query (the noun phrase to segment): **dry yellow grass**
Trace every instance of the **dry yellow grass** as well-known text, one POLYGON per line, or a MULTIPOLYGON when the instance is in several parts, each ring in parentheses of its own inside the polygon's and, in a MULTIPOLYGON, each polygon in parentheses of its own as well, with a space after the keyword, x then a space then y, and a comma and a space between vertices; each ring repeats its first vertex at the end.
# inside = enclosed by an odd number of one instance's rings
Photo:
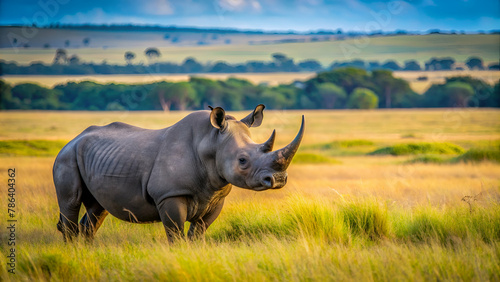
MULTIPOLYGON (((278 131, 277 145, 283 145, 287 143, 294 137, 298 130, 301 115, 305 115, 306 121, 307 134, 303 141, 304 145, 328 142, 333 140, 364 139, 391 144, 400 142, 419 141, 443 142, 447 141, 456 142, 495 140, 500 138, 500 110, 492 109, 458 108, 454 109, 416 109, 394 110, 340 110, 330 111, 326 110, 308 111, 301 110, 285 111, 265 111, 265 119, 262 126, 251 130, 256 142, 265 142, 274 128, 278 131), (413 138, 403 138, 411 134, 413 138)), ((103 125, 116 121, 126 122, 137 126, 154 129, 164 128, 182 119, 189 112, 75 112, 53 111, 2 111, 0 115, 0 139, 33 139, 70 140, 90 125, 103 125)), ((229 113, 238 118, 242 118, 247 115, 249 111, 229 113)))

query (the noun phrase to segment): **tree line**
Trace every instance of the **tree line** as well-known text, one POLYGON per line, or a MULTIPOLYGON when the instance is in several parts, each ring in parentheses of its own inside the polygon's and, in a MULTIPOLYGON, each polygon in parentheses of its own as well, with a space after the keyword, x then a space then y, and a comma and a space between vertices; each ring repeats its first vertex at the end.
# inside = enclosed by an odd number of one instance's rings
POLYGON ((222 61, 204 64, 191 57, 186 58, 181 64, 170 62, 157 62, 162 54, 157 48, 152 47, 147 49, 143 52, 148 59, 148 64, 133 64, 136 54, 130 51, 124 52, 125 65, 112 65, 104 61, 100 64, 83 62, 77 54, 69 54, 64 48, 57 49, 52 64, 46 64, 36 61, 28 65, 18 65, 17 63, 0 60, 0 75, 81 75, 104 74, 138 74, 177 73, 257 73, 280 72, 316 72, 347 67, 354 67, 369 70, 385 69, 395 71, 405 71, 462 70, 466 68, 473 70, 500 70, 500 63, 492 63, 485 65, 483 59, 475 56, 469 57, 465 62, 464 66, 457 66, 456 61, 451 57, 439 58, 432 58, 422 65, 415 60, 407 60, 402 66, 392 59, 384 62, 356 60, 340 62, 336 61, 326 68, 318 61, 313 59, 304 60, 297 63, 293 59, 282 53, 272 53, 270 61, 260 61, 256 60, 243 63, 232 64, 222 61))
POLYGON ((492 86, 481 80, 466 76, 447 78, 444 83, 432 85, 423 95, 416 94, 410 87, 407 81, 394 77, 392 72, 387 70, 377 70, 369 72, 358 68, 347 67, 318 73, 315 77, 303 82, 297 82, 277 86, 257 85, 243 79, 231 78, 224 80, 214 80, 192 76, 188 82, 169 82, 165 81, 145 84, 101 84, 89 81, 64 83, 48 88, 29 82, 12 86, 0 79, 1 100, 0 109, 37 110, 192 110, 206 109, 208 105, 223 107, 228 110, 239 110, 250 109, 261 102, 271 109, 357 109, 431 107, 500 107, 500 81, 492 86))

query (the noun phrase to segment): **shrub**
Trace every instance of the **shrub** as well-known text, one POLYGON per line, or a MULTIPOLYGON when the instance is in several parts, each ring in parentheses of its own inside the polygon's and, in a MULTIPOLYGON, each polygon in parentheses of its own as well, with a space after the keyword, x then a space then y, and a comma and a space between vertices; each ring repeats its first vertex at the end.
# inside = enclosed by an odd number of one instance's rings
POLYGON ((432 155, 422 155, 424 156, 420 156, 406 162, 407 163, 413 164, 414 163, 428 163, 441 164, 445 162, 445 160, 438 156, 432 155))
POLYGON ((453 158, 453 162, 473 162, 490 161, 500 163, 500 150, 498 149, 480 148, 473 148, 468 151, 462 155, 454 159, 453 158))
POLYGON ((353 92, 349 97, 347 104, 347 108, 354 109, 374 109, 378 107, 378 98, 374 92, 368 89, 364 88, 356 88, 353 92))
POLYGON ((341 213, 345 223, 353 233, 366 236, 372 240, 383 238, 389 236, 389 227, 388 216, 386 207, 382 208, 378 202, 366 201, 361 203, 347 203, 341 207, 341 213))
POLYGON ((328 143, 318 144, 311 146, 311 147, 315 149, 326 150, 338 148, 349 148, 361 146, 371 146, 375 144, 372 141, 368 140, 358 139, 354 139, 352 140, 343 140, 333 141, 328 143))
POLYGON ((292 161, 294 163, 308 163, 312 164, 325 163, 332 163, 330 164, 340 163, 340 162, 334 159, 326 157, 321 155, 310 153, 297 153, 294 157, 292 161))
POLYGON ((369 154, 372 155, 393 155, 397 156, 402 155, 433 154, 460 154, 464 152, 463 148, 457 145, 450 143, 429 143, 424 142, 420 143, 412 143, 398 144, 393 146, 381 148, 369 154))

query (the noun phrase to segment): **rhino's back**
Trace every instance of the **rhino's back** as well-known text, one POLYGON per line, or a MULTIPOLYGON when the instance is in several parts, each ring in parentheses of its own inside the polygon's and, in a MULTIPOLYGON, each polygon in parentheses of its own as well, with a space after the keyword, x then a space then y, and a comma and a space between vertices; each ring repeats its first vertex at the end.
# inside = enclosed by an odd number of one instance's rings
POLYGON ((137 216, 139 221, 150 221, 156 219, 157 213, 146 190, 147 183, 166 129, 160 130, 152 130, 144 129, 122 123, 113 123, 105 126, 91 126, 66 145, 59 154, 54 165, 54 170, 63 170, 69 166, 77 167, 79 175, 90 192, 104 208, 117 217, 127 220, 129 215, 127 211, 131 211, 137 216))
POLYGON ((95 126, 87 129, 75 140, 75 148, 79 164, 89 178, 94 178, 100 176, 131 177, 137 177, 145 173, 150 171, 156 157, 161 140, 162 131, 144 129, 121 123, 113 123, 108 125, 100 127, 95 126))

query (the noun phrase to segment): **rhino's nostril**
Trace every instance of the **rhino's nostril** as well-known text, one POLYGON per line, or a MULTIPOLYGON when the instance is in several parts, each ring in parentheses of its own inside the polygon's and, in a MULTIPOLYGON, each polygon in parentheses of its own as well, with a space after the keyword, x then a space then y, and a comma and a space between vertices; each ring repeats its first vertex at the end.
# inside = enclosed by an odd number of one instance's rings
POLYGON ((274 180, 272 176, 265 176, 262 180, 261 184, 266 187, 269 188, 271 188, 273 186, 274 182, 274 180))

